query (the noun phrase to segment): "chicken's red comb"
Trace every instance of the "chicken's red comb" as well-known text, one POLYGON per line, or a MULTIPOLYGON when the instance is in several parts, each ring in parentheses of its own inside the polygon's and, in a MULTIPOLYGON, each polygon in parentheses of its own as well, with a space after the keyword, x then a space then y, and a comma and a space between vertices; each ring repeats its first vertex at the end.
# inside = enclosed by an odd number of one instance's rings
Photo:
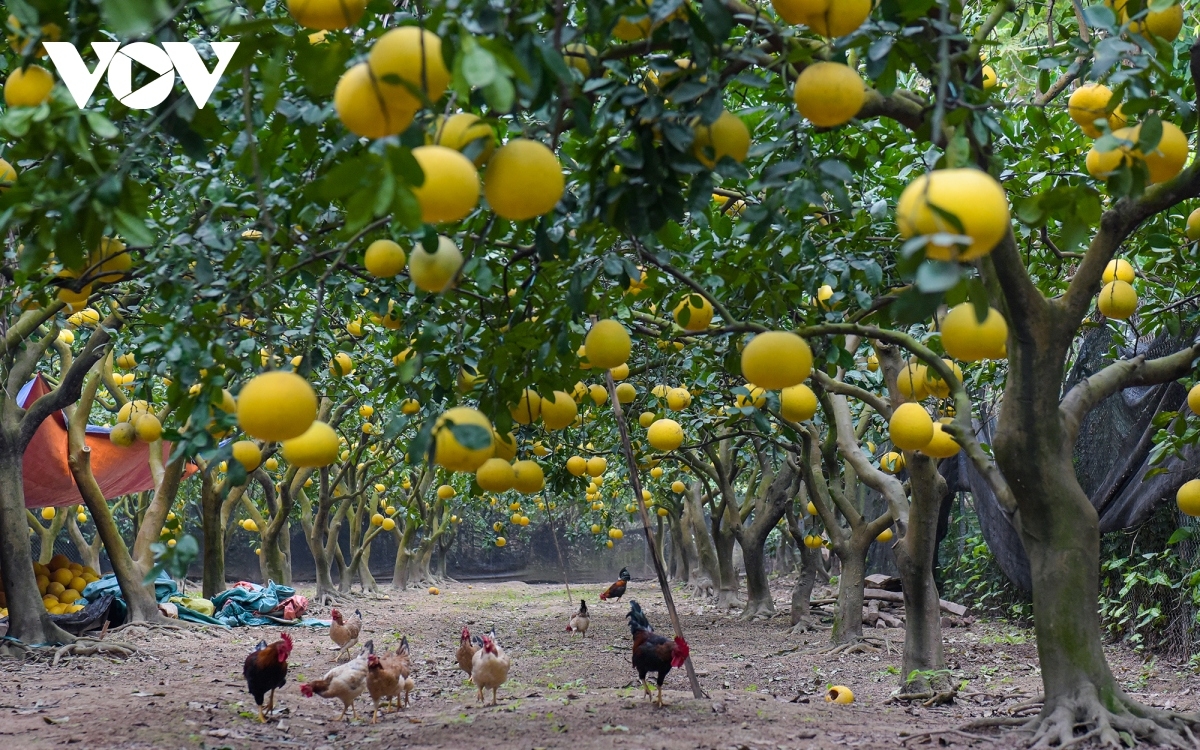
POLYGON ((308 683, 304 683, 300 685, 300 690, 303 696, 310 698, 314 695, 312 687, 308 683))
POLYGON ((675 648, 672 657, 671 664, 672 668, 677 668, 681 667, 690 655, 690 648, 686 641, 681 636, 676 636, 674 639, 675 648))

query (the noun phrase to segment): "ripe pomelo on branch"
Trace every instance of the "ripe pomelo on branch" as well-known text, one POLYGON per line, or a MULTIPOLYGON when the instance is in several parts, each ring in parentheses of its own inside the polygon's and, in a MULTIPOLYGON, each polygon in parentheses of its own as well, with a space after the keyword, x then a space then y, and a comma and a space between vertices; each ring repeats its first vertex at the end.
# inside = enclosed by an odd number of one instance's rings
POLYGON ((1097 299, 1097 307, 1102 314, 1109 318, 1121 320, 1128 319, 1136 311, 1138 303, 1138 296, 1132 285, 1119 279, 1110 282, 1101 289, 1097 299))
POLYGON ((864 82, 855 70, 844 64, 831 62, 818 62, 810 65, 801 72, 796 81, 793 95, 797 108, 801 115, 818 127, 835 127, 850 121, 861 109, 866 96, 864 82))
POLYGON ((500 458, 489 458, 476 470, 476 481, 480 488, 492 492, 503 492, 513 488, 515 477, 514 470, 511 464, 500 458))
POLYGON ((823 12, 811 14, 805 19, 804 23, 815 32, 823 36, 834 38, 845 36, 858 29, 870 14, 872 6, 872 0, 830 0, 828 9, 823 12))
POLYGON ((380 279, 393 277, 400 273, 404 268, 407 258, 405 251, 394 241, 387 239, 381 239, 373 242, 368 246, 364 256, 364 266, 369 274, 380 279))
POLYGON ((551 395, 542 397, 541 406, 541 416, 544 426, 549 430, 560 430, 573 423, 578 413, 578 407, 571 395, 563 391, 554 391, 551 395))
POLYGON ((625 363, 631 352, 631 339, 625 327, 616 319, 605 319, 596 322, 586 335, 585 344, 589 364, 593 367, 604 369, 610 369, 625 363))
POLYGON ((368 0, 288 0, 287 5, 288 10, 297 23, 307 28, 317 30, 338 30, 356 26, 364 13, 368 0))
POLYGON ((800 383, 808 377, 811 372, 813 359, 811 350, 806 342, 794 333, 782 331, 768 331, 756 335, 743 349, 741 357, 741 371, 746 380, 752 384, 768 390, 783 389, 800 383))
POLYGON ((959 452, 960 446, 949 433, 945 431, 941 423, 933 423, 933 435, 928 444, 921 448, 919 451, 930 457, 940 459, 953 457, 959 452))
POLYGON ((1095 120, 1107 120, 1111 131, 1126 125, 1119 108, 1111 113, 1106 109, 1112 97, 1112 91, 1102 84, 1093 82, 1081 86, 1072 93, 1068 100, 1068 115, 1078 124, 1086 136, 1097 139, 1103 133, 1095 124, 1095 120))
POLYGON ((484 180, 484 194, 493 211, 502 218, 517 221, 538 217, 553 210, 563 195, 565 184, 561 165, 553 151, 539 141, 518 138, 510 141, 498 150, 489 160, 484 180))
POLYGON ((409 275, 417 288, 427 292, 440 293, 448 289, 463 263, 463 257, 460 250, 449 237, 440 234, 436 250, 431 253, 421 245, 414 247, 409 257, 409 275))
POLYGON ((334 90, 334 107, 339 119, 348 130, 361 137, 376 139, 400 133, 407 129, 412 122, 417 109, 407 103, 388 98, 377 79, 373 78, 367 63, 360 63, 347 70, 340 78, 334 90))
POLYGON ((313 421, 302 435, 282 442, 281 451, 283 458, 293 466, 309 468, 320 468, 337 462, 339 445, 338 436, 334 429, 325 422, 313 421))
POLYGON ((492 457, 494 449, 493 428, 487 417, 477 410, 469 407, 455 407, 446 411, 438 418, 434 428, 434 460, 436 464, 452 471, 475 472, 487 459, 492 457))
POLYGON ((1001 184, 990 175, 977 169, 958 168, 932 171, 915 179, 905 188, 898 201, 896 211, 897 224, 902 237, 945 235, 965 236, 970 240, 962 245, 931 241, 925 247, 926 257, 942 261, 971 260, 989 254, 1010 230, 1010 212, 1007 197, 1001 184))
POLYGON ((940 326, 942 343, 946 353, 957 359, 968 362, 973 362, 988 359, 1001 359, 1004 355, 1008 333, 1007 323, 999 311, 989 307, 985 318, 981 323, 977 317, 973 303, 965 302, 952 308, 943 319, 940 326))
POLYGON ((889 422, 889 435, 893 445, 902 450, 919 450, 927 446, 934 437, 934 424, 931 417, 920 404, 909 402, 896 407, 889 422))
POLYGON ((708 299, 697 293, 689 292, 678 304, 674 309, 673 314, 678 324, 686 330, 695 332, 707 329, 713 317, 714 312, 711 304, 708 299), (683 314, 687 310, 686 321, 683 314))
POLYGON ((1132 265, 1127 261, 1123 259, 1114 259, 1107 264, 1102 276, 1102 281, 1106 284, 1115 280, 1120 280, 1132 284, 1136 277, 1136 272, 1132 265))
POLYGON ((244 432, 260 440, 276 442, 296 438, 305 433, 316 418, 318 405, 316 395, 311 386, 304 378, 294 373, 281 371, 272 371, 255 376, 241 390, 236 406, 238 422, 244 432))
POLYGON ((248 474, 257 469, 261 462, 261 451, 253 441, 245 440, 234 442, 231 448, 233 459, 239 462, 248 474))
POLYGON ((785 419, 794 422, 802 422, 811 419, 817 411, 818 402, 815 393, 806 385, 802 383, 781 390, 780 398, 781 412, 785 419))
POLYGON ((478 203, 480 183, 474 164, 460 152, 446 146, 428 145, 414 148, 412 154, 424 173, 424 183, 411 189, 421 208, 422 221, 429 223, 455 222, 467 216, 478 203))
POLYGON ((694 130, 693 153, 700 162, 710 169, 726 155, 739 163, 745 161, 750 147, 750 132, 741 119, 724 109, 717 120, 710 124, 697 123, 694 130))
POLYGON ((514 463, 512 467, 514 472, 513 489, 524 494, 531 494, 542 490, 544 486, 544 473, 542 467, 537 462, 530 460, 522 460, 514 463))
POLYGON ((438 116, 433 133, 426 138, 427 144, 440 145, 463 153, 471 144, 479 144, 472 148, 473 156, 472 161, 477 168, 482 166, 490 159, 496 148, 495 134, 491 127, 474 114, 466 112, 461 112, 448 117, 438 116))
POLYGON ((23 69, 19 67, 14 68, 5 81, 3 88, 5 104, 9 107, 35 107, 49 100, 54 84, 54 77, 49 71, 39 65, 31 65, 23 69))
POLYGON ((662 419, 654 422, 647 430, 647 441, 657 450, 667 452, 674 450, 682 444, 684 437, 683 429, 675 420, 667 419, 662 419))
POLYGON ((431 102, 439 101, 451 81, 451 75, 444 62, 440 36, 414 26, 403 26, 387 32, 374 43, 368 57, 371 72, 380 85, 386 97, 416 111, 425 104, 414 92, 421 92, 431 102))
POLYGON ((530 424, 538 419, 541 413, 541 396, 531 388, 525 388, 517 403, 509 407, 513 420, 522 425, 530 424))

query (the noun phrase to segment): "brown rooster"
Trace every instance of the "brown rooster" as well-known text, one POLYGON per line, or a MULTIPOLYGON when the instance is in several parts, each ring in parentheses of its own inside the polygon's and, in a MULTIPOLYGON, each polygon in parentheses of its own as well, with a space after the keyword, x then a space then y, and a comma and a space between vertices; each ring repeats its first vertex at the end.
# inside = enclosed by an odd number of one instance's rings
POLYGON ((395 702, 395 712, 403 706, 407 707, 410 693, 414 687, 414 680, 410 677, 411 665, 409 654, 409 646, 405 636, 395 653, 380 657, 373 654, 368 657, 367 688, 375 706, 372 724, 377 721, 380 704, 392 698, 395 702), (400 698, 401 691, 404 695, 403 704, 400 698))
POLYGON ((600 596, 600 600, 605 601, 611 599, 618 600, 625 594, 627 583, 630 581, 631 577, 627 569, 623 567, 619 574, 619 579, 604 591, 600 596))
POLYGON ((360 634, 362 625, 361 613, 356 608, 354 618, 347 621, 339 610, 335 608, 331 612, 332 623, 329 632, 331 639, 339 648, 336 661, 340 661, 343 654, 348 654, 350 649, 356 644, 360 634))
POLYGON ((263 705, 265 696, 269 691, 270 697, 265 713, 270 713, 274 706, 274 694, 276 689, 282 688, 285 683, 288 667, 287 661, 293 647, 292 638, 286 633, 281 633, 280 640, 270 644, 260 641, 254 651, 245 658, 243 672, 249 690, 258 706, 260 722, 266 722, 263 705))
POLYGON ((474 655, 483 645, 482 639, 478 636, 473 636, 467 628, 463 626, 460 637, 460 644, 456 653, 456 660, 460 668, 470 677, 472 670, 472 664, 474 655))

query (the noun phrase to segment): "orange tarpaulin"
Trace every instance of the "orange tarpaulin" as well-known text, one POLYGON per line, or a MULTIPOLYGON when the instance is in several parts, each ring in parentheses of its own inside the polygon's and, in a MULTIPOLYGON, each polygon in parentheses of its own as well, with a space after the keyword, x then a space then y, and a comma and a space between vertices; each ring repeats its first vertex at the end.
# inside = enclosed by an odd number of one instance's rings
MULTIPOLYGON (((25 451, 23 459, 23 486, 26 508, 80 504, 82 500, 68 465, 67 456, 68 438, 66 416, 60 409, 43 421, 25 451)), ((155 488, 148 461, 149 445, 139 441, 128 447, 117 446, 109 440, 110 428, 87 425, 85 442, 91 449, 91 468, 105 498, 109 499, 155 488)), ((52 389, 39 374, 18 393, 18 404, 24 409, 52 389)), ((164 462, 168 459, 172 445, 164 441, 162 447, 164 462)), ((196 471, 194 465, 185 469, 185 477, 196 471)))

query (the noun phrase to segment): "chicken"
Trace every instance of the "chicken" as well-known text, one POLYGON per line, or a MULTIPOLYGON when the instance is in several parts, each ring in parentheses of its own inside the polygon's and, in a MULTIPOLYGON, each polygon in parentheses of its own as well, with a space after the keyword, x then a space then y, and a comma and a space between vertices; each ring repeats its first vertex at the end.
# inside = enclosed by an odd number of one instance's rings
POLYGON ((583 637, 586 637, 587 630, 590 624, 590 620, 587 608, 586 601, 581 599, 581 605, 579 610, 571 616, 567 626, 567 632, 580 632, 583 637))
POLYGON ((336 720, 344 719, 347 709, 351 710, 355 719, 358 718, 354 704, 355 700, 365 690, 368 671, 368 658, 374 651, 373 642, 368 640, 359 656, 344 664, 336 666, 325 674, 323 678, 301 685, 301 693, 306 697, 316 696, 341 700, 343 704, 343 710, 336 720))
POLYGON ((456 653, 456 659, 460 668, 470 677, 472 672, 473 658, 476 652, 482 648, 483 642, 479 636, 472 636, 468 629, 464 627, 461 632, 460 639, 460 645, 456 653))
POLYGON ((627 583, 630 581, 631 577, 627 569, 623 567, 619 574, 619 580, 614 583, 599 596, 602 601, 606 601, 610 599, 618 600, 623 596, 626 590, 627 583))
POLYGON ((662 685, 670 669, 682 666, 689 657, 690 649, 686 641, 678 635, 673 640, 655 633, 637 601, 632 599, 628 617, 633 641, 632 663, 638 674, 646 695, 650 698, 651 694, 646 677, 649 672, 657 673, 657 705, 663 708, 662 693, 662 685))
POLYGON ((410 676, 411 666, 407 638, 403 637, 401 642, 395 653, 380 657, 373 654, 368 656, 367 688, 375 706, 372 724, 377 721, 380 704, 388 699, 394 699, 396 712, 401 708, 400 693, 404 693, 403 707, 407 707, 409 693, 414 689, 414 682, 410 676))
POLYGON ((285 684, 288 667, 287 661, 293 648, 292 638, 286 633, 281 633, 280 640, 268 645, 265 640, 259 642, 253 652, 247 656, 244 663, 243 674, 249 690, 258 706, 260 722, 266 722, 263 705, 265 696, 270 693, 266 713, 270 713, 274 706, 274 692, 285 684))
POLYGON ((332 623, 330 627, 330 637, 339 648, 336 661, 340 661, 343 654, 347 654, 357 641, 361 631, 362 624, 361 613, 356 608, 354 618, 347 621, 336 607, 331 613, 332 623))
POLYGON ((478 689, 477 702, 484 702, 483 693, 485 689, 491 689, 493 693, 493 699, 490 705, 497 705, 497 690, 506 681, 510 664, 510 660, 495 639, 495 631, 483 637, 483 646, 473 657, 471 677, 478 689))

